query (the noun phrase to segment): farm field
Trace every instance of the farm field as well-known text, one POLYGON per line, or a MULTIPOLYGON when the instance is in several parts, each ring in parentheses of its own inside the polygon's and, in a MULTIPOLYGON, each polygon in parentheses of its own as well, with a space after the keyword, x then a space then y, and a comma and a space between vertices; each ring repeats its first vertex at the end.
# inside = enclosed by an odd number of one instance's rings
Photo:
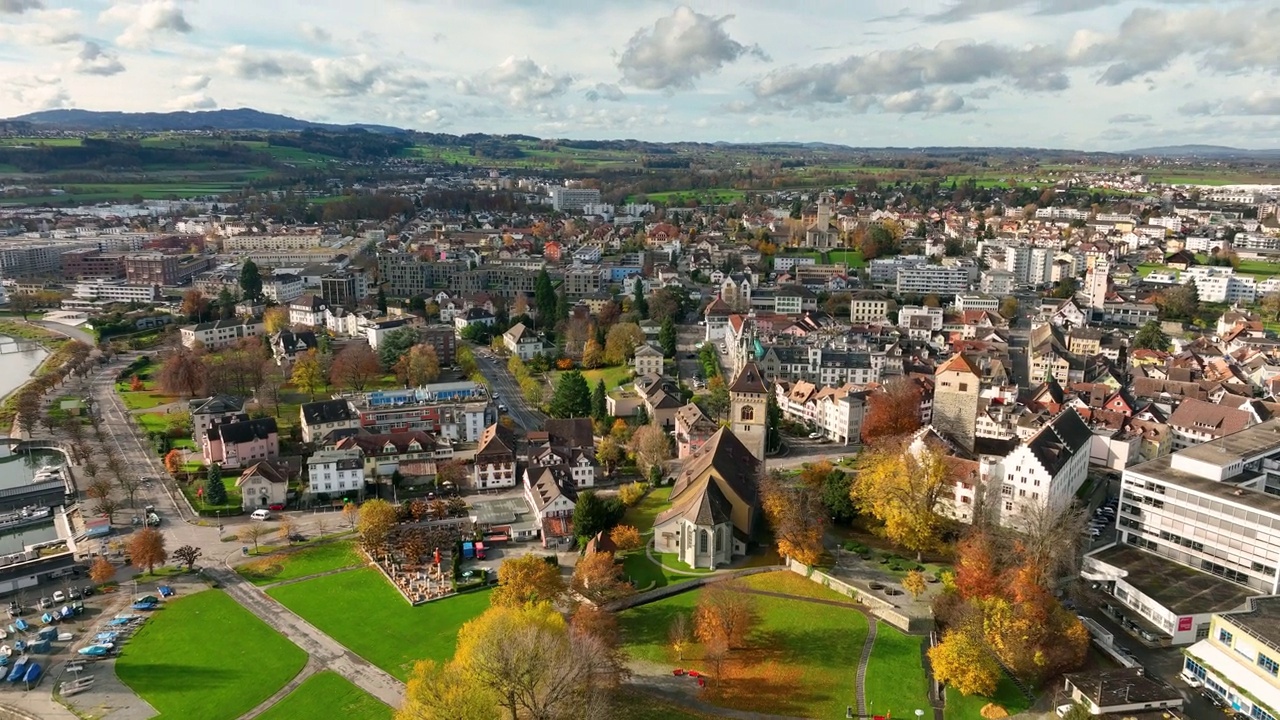
POLYGON ((327 717, 350 718, 354 720, 392 720, 394 710, 333 671, 322 671, 308 678, 281 700, 257 717, 263 720, 314 720, 327 717))
POLYGON ((489 591, 472 592, 413 607, 373 568, 365 568, 272 588, 267 593, 357 654, 401 680, 406 680, 415 661, 427 659, 443 662, 451 658, 455 650, 457 634, 464 623, 483 612, 489 605, 489 591))
MULTIPOLYGON (((732 709, 805 717, 840 717, 853 698, 854 676, 867 630, 866 617, 856 608, 822 607, 822 612, 814 612, 814 605, 806 600, 755 596, 755 607, 761 621, 747 640, 747 647, 734 650, 703 698, 708 702, 732 709)), ((698 589, 618 613, 624 649, 634 660, 648 661, 663 667, 684 667, 712 673, 703 658, 703 648, 696 643, 684 652, 684 661, 678 660, 666 641, 673 616, 692 613, 703 590, 698 589)))
POLYGON ((256 585, 265 585, 363 564, 363 560, 352 541, 336 541, 285 549, 262 556, 250 562, 239 565, 235 569, 243 577, 256 585))
POLYGON ((121 650, 115 668, 118 677, 159 712, 158 718, 188 720, 227 720, 241 716, 284 686, 306 664, 306 654, 220 590, 207 590, 168 601, 154 613, 121 650), (199 691, 194 691, 193 682, 199 682, 199 691))

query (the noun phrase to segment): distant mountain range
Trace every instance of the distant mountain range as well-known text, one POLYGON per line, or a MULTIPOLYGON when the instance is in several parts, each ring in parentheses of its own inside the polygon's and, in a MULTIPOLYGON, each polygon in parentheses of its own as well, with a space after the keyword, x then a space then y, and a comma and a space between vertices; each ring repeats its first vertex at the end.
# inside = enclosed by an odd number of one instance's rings
POLYGON ((1131 150, 1124 154, 1166 157, 1191 157, 1214 158, 1249 157, 1280 157, 1280 150, 1272 149, 1244 149, 1227 146, 1209 145, 1179 145, 1175 146, 1161 146, 1131 150))
POLYGON ((408 132, 400 128, 369 124, 354 124, 346 125, 310 122, 282 115, 263 112, 247 108, 202 111, 152 112, 104 112, 73 109, 59 109, 36 112, 8 119, 0 122, 22 122, 37 126, 55 127, 60 129, 92 131, 129 130, 152 132, 206 130, 253 130, 287 132, 307 130, 338 130, 359 129, 382 133, 397 133, 408 132))

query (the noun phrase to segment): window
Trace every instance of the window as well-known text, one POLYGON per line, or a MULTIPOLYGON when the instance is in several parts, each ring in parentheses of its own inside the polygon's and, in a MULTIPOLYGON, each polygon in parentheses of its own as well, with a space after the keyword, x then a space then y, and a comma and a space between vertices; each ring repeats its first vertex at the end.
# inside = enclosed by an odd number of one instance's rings
POLYGON ((706 553, 708 550, 708 538, 709 534, 705 529, 699 532, 699 553, 706 553))
POLYGON ((1223 644, 1228 646, 1232 646, 1233 634, 1224 629, 1219 629, 1218 637, 1218 641, 1223 644))
POLYGON ((1004 505, 1004 510, 1007 511, 1011 511, 1013 510, 1013 506, 1012 502, 1005 502, 1004 505))
POLYGON ((751 406, 744 406, 741 411, 740 418, 743 421, 752 421, 754 418, 754 408, 751 406))
POLYGON ((1275 720, 1274 716, 1269 713, 1258 706, 1254 705, 1251 710, 1250 717, 1256 720, 1275 720))
POLYGON ((1277 676, 1280 671, 1280 666, 1272 659, 1265 655, 1260 653, 1257 659, 1257 665, 1265 670, 1273 676, 1277 676))

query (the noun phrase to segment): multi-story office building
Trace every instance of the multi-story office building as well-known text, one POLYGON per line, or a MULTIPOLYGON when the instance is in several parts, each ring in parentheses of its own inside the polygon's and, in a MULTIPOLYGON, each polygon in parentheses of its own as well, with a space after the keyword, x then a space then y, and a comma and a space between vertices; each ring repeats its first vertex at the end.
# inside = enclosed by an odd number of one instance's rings
POLYGON ((1130 467, 1124 471, 1118 519, 1118 543, 1086 556, 1084 577, 1110 583, 1114 596, 1156 636, 1171 637, 1174 644, 1186 644, 1207 636, 1211 614, 1236 609, 1250 596, 1276 594, 1280 589, 1280 458, 1280 420, 1269 420, 1244 430, 1130 467))
POLYGON ((1261 597, 1250 599, 1246 608, 1236 611, 1213 614, 1208 635, 1185 650, 1183 678, 1196 678, 1210 691, 1226 702, 1233 710, 1255 720, 1276 720, 1280 715, 1280 597, 1261 597))
POLYGON ((126 268, 124 256, 117 253, 104 253, 94 248, 65 251, 62 255, 62 271, 64 279, 75 280, 118 280, 126 277, 126 268))
POLYGON ((323 276, 320 280, 322 297, 329 307, 336 307, 354 308, 358 302, 366 297, 368 293, 367 282, 364 273, 346 270, 323 276))
POLYGON ((467 270, 467 264, 460 261, 430 262, 412 253, 383 253, 378 258, 381 278, 389 294, 396 297, 410 297, 427 294, 432 289, 444 288, 450 284, 450 279, 456 274, 467 270))
POLYGON ((62 256, 66 251, 80 249, 96 249, 96 242, 55 242, 21 238, 0 241, 0 274, 7 278, 50 277, 62 275, 62 256))
POLYGON ((924 265, 916 267, 905 267, 897 270, 896 287, 898 294, 932 295, 957 295, 969 291, 970 275, 968 268, 936 265, 924 265))
POLYGON ((286 304, 291 302, 301 296, 304 291, 304 284, 300 276, 292 273, 278 273, 264 279, 263 286, 263 293, 264 297, 277 303, 286 304))
POLYGON ((591 188, 573 188, 561 186, 555 186, 550 189, 552 205, 556 211, 580 211, 587 205, 599 204, 601 197, 600 189, 591 188))
POLYGON ((563 287, 566 294, 571 297, 579 297, 597 292, 602 288, 602 271, 597 267, 572 266, 565 269, 563 287))
POLYGON ((131 302, 146 303, 151 303, 160 299, 157 287, 153 285, 136 285, 115 281, 108 281, 100 280, 93 282, 85 282, 77 284, 73 291, 72 300, 88 303, 110 303, 114 302, 127 303, 131 302))

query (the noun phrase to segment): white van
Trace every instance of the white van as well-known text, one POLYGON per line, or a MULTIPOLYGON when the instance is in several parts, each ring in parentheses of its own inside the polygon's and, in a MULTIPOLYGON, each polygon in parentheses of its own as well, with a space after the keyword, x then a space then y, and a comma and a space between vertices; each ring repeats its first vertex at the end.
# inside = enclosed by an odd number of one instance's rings
POLYGON ((269 520, 271 517, 270 511, 266 509, 260 508, 253 511, 251 515, 251 519, 262 521, 269 520))
POLYGON ((1184 668, 1179 677, 1182 680, 1192 688, 1198 688, 1202 686, 1202 681, 1189 670, 1184 668))

